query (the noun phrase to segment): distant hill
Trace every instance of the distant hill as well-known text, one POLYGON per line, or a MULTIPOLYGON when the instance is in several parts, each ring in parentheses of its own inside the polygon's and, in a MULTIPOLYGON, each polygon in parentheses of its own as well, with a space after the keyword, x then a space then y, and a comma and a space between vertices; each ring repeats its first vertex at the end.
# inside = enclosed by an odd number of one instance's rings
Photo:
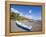
POLYGON ((19 14, 12 12, 10 16, 11 16, 11 19, 16 20, 32 20, 27 18, 26 18, 22 16, 19 16, 19 14))
POLYGON ((11 12, 13 13, 9 13, 12 15, 10 15, 12 20, 17 20, 22 21, 23 20, 34 21, 42 21, 40 20, 29 19, 23 16, 21 16, 17 13, 11 12))

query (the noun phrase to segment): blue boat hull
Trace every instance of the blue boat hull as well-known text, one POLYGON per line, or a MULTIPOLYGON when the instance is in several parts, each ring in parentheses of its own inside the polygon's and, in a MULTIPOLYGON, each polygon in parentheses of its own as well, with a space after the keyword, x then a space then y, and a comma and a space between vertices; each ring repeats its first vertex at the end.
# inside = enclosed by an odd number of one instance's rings
POLYGON ((17 26, 27 31, 31 31, 31 30, 18 24, 16 23, 17 26))

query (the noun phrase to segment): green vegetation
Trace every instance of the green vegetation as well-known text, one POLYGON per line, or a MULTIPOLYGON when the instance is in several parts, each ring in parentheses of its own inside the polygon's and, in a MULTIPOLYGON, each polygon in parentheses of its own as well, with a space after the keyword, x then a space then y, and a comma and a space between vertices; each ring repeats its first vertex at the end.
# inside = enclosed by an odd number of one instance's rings
POLYGON ((12 20, 17 20, 18 19, 19 21, 18 16, 19 18, 19 14, 13 12, 9 13, 12 15, 10 15, 12 20))
POLYGON ((18 13, 11 12, 10 14, 12 15, 10 15, 12 20, 16 20, 20 21, 25 20, 30 20, 21 16, 20 17, 18 13))

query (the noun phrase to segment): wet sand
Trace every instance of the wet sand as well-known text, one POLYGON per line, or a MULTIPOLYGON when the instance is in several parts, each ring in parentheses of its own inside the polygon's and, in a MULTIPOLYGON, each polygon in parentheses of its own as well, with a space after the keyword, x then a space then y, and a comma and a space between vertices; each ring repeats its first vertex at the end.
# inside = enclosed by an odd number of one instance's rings
MULTIPOLYGON (((27 25, 32 26, 32 32, 40 32, 41 30, 41 25, 42 27, 41 22, 41 21, 36 20, 38 21, 35 20, 31 21, 26 20, 24 21, 20 21, 21 23, 27 25)), ((23 31, 27 31, 17 26, 15 21, 13 20, 11 20, 11 32, 23 31)))

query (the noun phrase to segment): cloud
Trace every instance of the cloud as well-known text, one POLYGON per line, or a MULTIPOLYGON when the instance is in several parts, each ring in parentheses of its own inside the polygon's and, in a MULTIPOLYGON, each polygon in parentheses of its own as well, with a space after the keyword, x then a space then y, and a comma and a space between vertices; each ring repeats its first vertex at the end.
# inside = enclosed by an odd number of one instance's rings
MULTIPOLYGON (((13 8, 11 8, 11 12, 19 13, 21 17, 22 16, 26 18, 31 19, 31 15, 29 15, 25 14, 25 15, 17 10, 13 8)), ((29 10, 29 13, 31 13, 31 10, 29 10)))
POLYGON ((29 13, 33 12, 31 11, 33 10, 29 10, 29 13))
POLYGON ((24 16, 22 13, 17 10, 13 8, 11 8, 11 12, 18 13, 21 15, 19 16, 24 16))
POLYGON ((32 19, 32 16, 30 15, 24 15, 25 18, 32 19))
POLYGON ((35 20, 41 20, 41 17, 32 16, 32 19, 35 20))
POLYGON ((41 17, 37 17, 30 15, 24 15, 25 18, 36 20, 41 20, 41 17))
MULTIPOLYGON (((13 8, 11 8, 11 12, 17 13, 21 14, 19 15, 29 19, 40 20, 41 20, 41 17, 37 17, 30 15, 26 14, 25 15, 19 11, 13 8)), ((29 12, 31 15, 32 10, 29 10, 29 12)))
POLYGON ((20 16, 24 16, 21 12, 20 15, 20 16))
POLYGON ((11 8, 11 12, 17 13, 21 13, 19 11, 13 8, 11 8))

